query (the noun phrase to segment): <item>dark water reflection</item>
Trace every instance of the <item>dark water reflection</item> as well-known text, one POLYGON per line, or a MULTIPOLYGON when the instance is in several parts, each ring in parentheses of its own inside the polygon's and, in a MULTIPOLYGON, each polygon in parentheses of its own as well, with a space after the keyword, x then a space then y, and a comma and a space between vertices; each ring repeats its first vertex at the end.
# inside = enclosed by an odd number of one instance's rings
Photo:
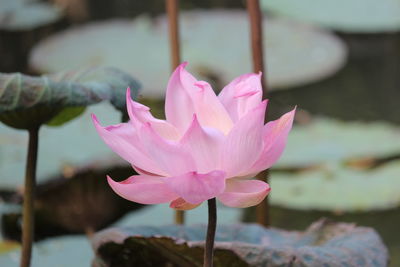
POLYGON ((271 92, 270 96, 271 100, 270 113, 272 117, 276 117, 287 105, 291 106, 295 105, 312 113, 347 120, 363 120, 367 121, 382 120, 400 124, 400 34, 353 35, 340 34, 341 38, 345 40, 349 47, 349 60, 345 67, 334 76, 323 81, 291 90, 271 92))

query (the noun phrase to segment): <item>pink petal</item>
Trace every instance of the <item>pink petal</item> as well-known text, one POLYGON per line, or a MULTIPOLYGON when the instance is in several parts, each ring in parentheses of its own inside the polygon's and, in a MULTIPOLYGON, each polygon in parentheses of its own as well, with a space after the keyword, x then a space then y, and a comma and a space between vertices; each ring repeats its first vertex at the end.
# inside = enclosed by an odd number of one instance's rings
POLYGON ((201 205, 201 203, 197 204, 192 204, 187 202, 183 199, 181 198, 177 198, 179 199, 176 199, 170 203, 170 208, 172 208, 176 210, 188 210, 193 209, 201 205))
POLYGON ((158 134, 164 138, 172 140, 177 140, 180 136, 177 129, 172 125, 166 121, 154 118, 150 112, 150 108, 146 106, 132 100, 129 87, 126 93, 126 97, 127 109, 130 119, 136 128, 140 128, 142 124, 146 123, 150 123, 153 128, 158 134))
POLYGON ((280 119, 273 121, 267 123, 264 127, 263 131, 264 147, 259 159, 254 164, 249 171, 249 173, 253 173, 255 174, 259 172, 269 168, 278 161, 283 152, 286 145, 288 134, 292 127, 293 121, 295 114, 295 109, 283 115, 280 119))
POLYGON ((220 93, 218 97, 221 102, 224 106, 227 111, 234 122, 238 121, 242 117, 248 112, 256 107, 261 103, 262 99, 262 95, 261 74, 250 73, 242 75, 235 79, 225 87, 223 89, 220 93))
MULTIPOLYGON (((193 171, 196 171, 196 166, 194 161, 189 151, 179 143, 173 141, 165 140, 154 131, 150 124, 144 124, 139 132, 140 138, 145 149, 150 158, 154 161, 161 170, 168 174, 167 176, 174 176, 193 171)), ((148 171, 147 169, 144 170, 148 171)))
MULTIPOLYGON (((131 165, 134 170, 139 174, 141 175, 152 176, 163 177, 158 174, 149 172, 139 168, 140 167, 134 166, 136 165, 131 165)), ((253 175, 252 177, 254 177, 253 175)))
POLYGON ((226 187, 225 192, 218 196, 218 199, 225 205, 231 207, 235 207, 244 208, 256 205, 260 203, 267 195, 270 192, 270 188, 268 184, 259 180, 250 180, 234 179, 226 180, 226 187))
POLYGON ((221 153, 221 147, 225 137, 222 133, 215 129, 211 128, 203 128, 199 123, 195 114, 193 120, 189 128, 185 134, 182 138, 180 142, 182 146, 186 148, 192 156, 195 162, 198 172, 202 173, 206 173, 216 169, 218 165, 221 153))
POLYGON ((266 101, 263 101, 258 107, 249 112, 236 123, 226 138, 222 148, 221 161, 221 169, 227 172, 227 177, 243 176, 248 169, 252 166, 259 157, 262 150, 262 143, 263 145, 262 134, 266 105, 266 101))
POLYGON ((199 89, 192 94, 193 103, 195 108, 195 112, 201 125, 204 126, 212 127, 221 131, 226 134, 229 132, 233 125, 233 123, 228 113, 215 94, 215 93, 211 87, 208 83, 203 81, 195 82, 195 85, 199 89))
POLYGON ((102 127, 99 123, 96 116, 92 113, 92 120, 98 133, 104 142, 116 153, 125 160, 138 167, 146 171, 160 175, 164 175, 165 174, 161 169, 156 166, 152 160, 148 157, 146 153, 140 145, 140 141, 138 138, 135 128, 129 123, 123 123, 106 127, 102 127))
POLYGON ((139 203, 144 204, 156 204, 170 202, 178 197, 175 193, 170 190, 168 186, 167 187, 162 178, 151 176, 139 175, 137 176, 133 176, 121 182, 117 182, 113 180, 107 175, 108 182, 112 189, 120 196, 128 200, 139 203))
POLYGON ((192 119, 192 117, 195 112, 191 96, 190 97, 191 92, 198 90, 194 85, 197 81, 194 77, 185 70, 186 62, 179 65, 172 75, 168 83, 165 102, 165 110, 167 121, 176 127, 182 132, 186 130, 192 119))
POLYGON ((225 186, 225 173, 221 171, 214 171, 204 174, 199 174, 195 172, 191 172, 181 175, 173 177, 169 177, 165 179, 165 183, 169 186, 169 188, 187 202, 191 204, 198 204, 204 201, 212 198, 224 192, 225 186))

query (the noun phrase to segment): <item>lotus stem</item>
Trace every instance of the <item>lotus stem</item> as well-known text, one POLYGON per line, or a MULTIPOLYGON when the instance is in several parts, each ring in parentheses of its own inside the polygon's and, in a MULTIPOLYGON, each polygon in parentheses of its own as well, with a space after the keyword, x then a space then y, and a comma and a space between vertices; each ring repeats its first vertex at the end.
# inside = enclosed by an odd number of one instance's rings
POLYGON ((185 212, 181 210, 175 210, 175 224, 183 225, 185 222, 185 212))
MULTIPOLYGON (((166 0, 166 8, 168 20, 169 30, 170 53, 171 55, 171 67, 172 71, 181 63, 180 54, 179 28, 178 12, 179 0, 166 0)), ((184 211, 176 210, 175 213, 175 224, 184 224, 185 218, 184 211)))
POLYGON ((267 96, 268 90, 265 77, 265 71, 266 69, 264 63, 263 57, 264 53, 263 48, 263 35, 262 18, 262 14, 260 9, 259 0, 247 0, 247 9, 250 23, 251 41, 252 52, 253 70, 255 72, 263 72, 262 80, 263 86, 263 97, 266 98, 267 96))
MULTIPOLYGON (((259 4, 259 0, 247 0, 247 8, 250 24, 253 67, 253 72, 263 72, 262 79, 261 79, 263 90, 263 97, 266 98, 268 93, 268 89, 266 79, 266 71, 264 63, 263 42, 262 15, 259 4)), ((270 218, 268 198, 265 198, 256 208, 256 222, 263 226, 270 226, 270 218)), ((257 179, 267 182, 268 180, 269 174, 268 170, 266 170, 257 175, 257 179)))
POLYGON ((204 254, 204 267, 212 267, 213 265, 213 259, 214 245, 216 228, 217 220, 216 199, 217 198, 213 198, 208 200, 208 223, 206 239, 204 254))
POLYGON ((37 151, 38 153, 38 139, 39 127, 35 127, 29 130, 29 139, 27 159, 26 166, 23 210, 22 242, 21 267, 29 267, 31 262, 31 257, 32 247, 34 236, 34 204, 36 181, 37 151))
POLYGON ((173 70, 181 63, 180 54, 179 28, 178 12, 179 1, 177 0, 166 0, 166 8, 168 17, 169 33, 170 48, 171 58, 171 69, 173 70))

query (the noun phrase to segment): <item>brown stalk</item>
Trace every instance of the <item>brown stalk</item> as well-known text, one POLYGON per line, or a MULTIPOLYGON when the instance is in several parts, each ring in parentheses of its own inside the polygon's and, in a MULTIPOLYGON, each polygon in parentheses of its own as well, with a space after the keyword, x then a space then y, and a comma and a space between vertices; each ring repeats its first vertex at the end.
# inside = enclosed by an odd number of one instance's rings
MULTIPOLYGON (((179 32, 178 9, 179 4, 179 0, 166 0, 166 8, 168 20, 169 32, 170 51, 171 57, 171 68, 173 72, 180 63, 181 59, 180 58, 180 51, 179 32)), ((185 218, 184 211, 177 210, 175 213, 175 224, 184 224, 185 218)))
POLYGON ((34 201, 35 197, 36 177, 37 156, 38 150, 38 139, 39 127, 36 127, 29 130, 29 140, 27 157, 25 179, 23 207, 22 237, 22 247, 20 267, 29 267, 31 263, 32 248, 34 237, 34 201))
MULTIPOLYGON (((266 99, 268 91, 266 79, 266 71, 263 59, 263 39, 262 18, 262 14, 260 9, 259 0, 247 0, 247 9, 249 17, 250 24, 251 40, 253 67, 253 72, 263 72, 262 78, 263 96, 266 99)), ((270 218, 268 198, 265 198, 256 208, 256 222, 264 226, 270 226, 270 218)), ((267 182, 269 175, 269 171, 265 170, 257 175, 257 179, 267 182)))

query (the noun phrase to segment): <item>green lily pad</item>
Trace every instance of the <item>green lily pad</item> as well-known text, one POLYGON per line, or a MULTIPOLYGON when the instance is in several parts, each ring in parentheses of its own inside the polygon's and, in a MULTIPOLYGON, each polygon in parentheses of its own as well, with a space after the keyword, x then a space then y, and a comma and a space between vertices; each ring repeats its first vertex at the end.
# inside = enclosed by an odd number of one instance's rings
MULTIPOLYGON (((388 253, 380 238, 372 228, 357 227, 353 224, 334 223, 323 220, 313 224, 304 232, 291 232, 274 229, 266 229, 257 225, 221 225, 217 226, 214 266, 281 266, 386 266, 388 259, 388 253)), ((202 266, 204 239, 206 230, 206 226, 175 226, 151 227, 147 226, 126 228, 117 228, 106 230, 96 234, 92 239, 92 243, 96 256, 92 265, 97 267, 112 266, 202 266)))
MULTIPOLYGON (((166 85, 171 72, 170 65, 167 23, 165 15, 154 19, 140 17, 135 20, 117 20, 93 23, 68 30, 44 40, 35 47, 30 57, 30 66, 41 72, 52 72, 70 68, 103 64, 118 67, 141 78, 146 87, 143 96, 151 98, 164 98, 166 85), (114 40, 124 40, 119 43, 114 40)), ((190 63, 188 67, 197 77, 208 80, 213 80, 219 89, 237 76, 252 71, 248 22, 247 14, 243 11, 220 11, 202 11, 182 12, 180 15, 182 59, 190 63)), ((281 20, 271 19, 265 21, 265 42, 268 84, 274 89, 283 89, 320 80, 331 75, 341 68, 346 61, 347 49, 341 40, 328 32, 304 25, 281 20)))
POLYGON ((373 158, 389 156, 400 153, 400 128, 391 124, 384 122, 346 122, 338 120, 325 118, 316 118, 307 124, 294 126, 288 138, 287 146, 283 155, 276 165, 277 168, 297 168, 329 163, 337 164, 353 158, 373 158))
POLYGON ((262 0, 261 5, 265 10, 301 21, 310 22, 344 32, 365 33, 391 32, 400 30, 400 0, 334 0, 336 1, 328 0, 262 0))
POLYGON ((135 98, 139 85, 130 75, 113 68, 96 67, 98 68, 90 68, 77 71, 64 72, 47 76, 35 77, 19 74, 21 73, 7 74, 0 74, 0 121, 12 127, 20 129, 28 129, 39 126, 49 121, 54 125, 60 125, 83 113, 83 107, 103 101, 109 101, 118 109, 122 111, 125 109, 125 92, 127 87, 131 87, 135 98), (70 109, 70 107, 75 107, 75 109, 70 109))
POLYGON ((47 125, 52 126, 60 126, 65 123, 83 114, 86 109, 86 107, 83 107, 80 106, 76 107, 72 107, 66 108, 59 112, 56 116, 46 123, 47 125))
POLYGON ((62 15, 62 10, 56 6, 50 4, 37 1, 21 0, 2 0, 0 7, 0 30, 17 31, 25 31, 29 30, 45 25, 56 22, 61 19, 62 15))
POLYGON ((361 170, 351 168, 344 165, 330 165, 298 173, 273 173, 270 178, 270 184, 272 189, 270 195, 271 204, 294 209, 307 210, 319 210, 345 212, 362 212, 376 210, 382 210, 400 207, 400 196, 399 192, 400 184, 399 174, 400 172, 400 161, 397 160, 373 169, 361 170))

